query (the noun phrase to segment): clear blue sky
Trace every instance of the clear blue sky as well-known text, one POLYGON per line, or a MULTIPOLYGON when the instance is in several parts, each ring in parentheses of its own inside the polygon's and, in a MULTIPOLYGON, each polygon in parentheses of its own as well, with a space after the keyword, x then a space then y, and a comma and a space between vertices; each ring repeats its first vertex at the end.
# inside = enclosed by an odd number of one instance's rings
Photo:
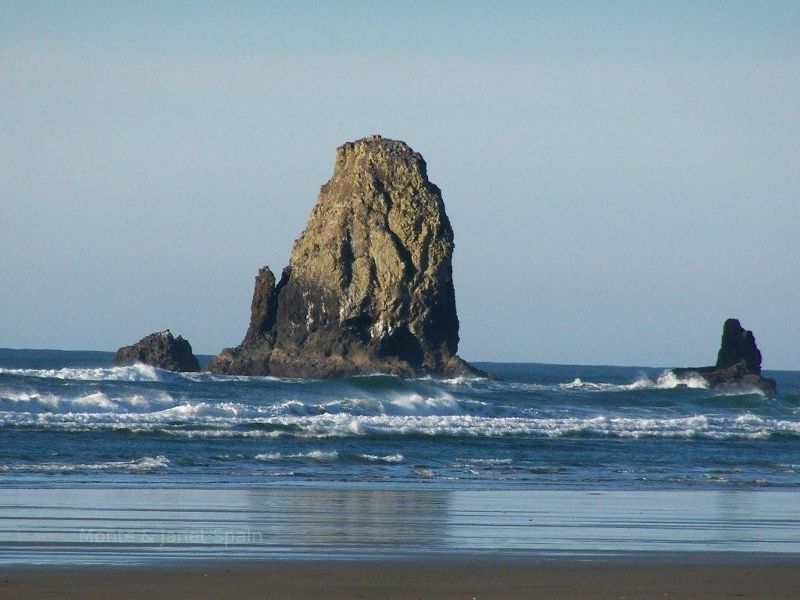
POLYGON ((263 2, 1 2, 0 6, 0 346, 111 350, 166 326, 190 339, 198 353, 213 353, 242 339, 248 320, 253 278, 261 265, 282 269, 323 184, 331 174, 336 146, 374 132, 404 140, 425 156, 431 179, 441 187, 456 235, 455 279, 461 328, 461 354, 468 359, 668 366, 713 363, 724 318, 734 315, 755 332, 769 368, 800 368, 800 4, 760 2, 657 3, 263 2))

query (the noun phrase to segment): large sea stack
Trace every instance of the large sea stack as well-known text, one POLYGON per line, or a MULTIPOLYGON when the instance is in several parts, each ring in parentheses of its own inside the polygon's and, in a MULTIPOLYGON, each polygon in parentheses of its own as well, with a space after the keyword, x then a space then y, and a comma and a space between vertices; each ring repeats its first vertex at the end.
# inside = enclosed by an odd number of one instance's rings
POLYGON ((758 389, 767 394, 772 395, 776 394, 776 384, 775 380, 761 376, 761 368, 762 356, 758 348, 752 331, 745 330, 737 319, 729 318, 724 323, 720 347, 715 366, 673 369, 673 373, 679 377, 688 377, 695 375, 702 377, 713 388, 753 388, 758 389))
POLYGON ((150 334, 134 344, 120 348, 116 353, 114 364, 122 366, 137 363, 142 363, 166 370, 184 372, 200 371, 198 360, 193 353, 190 343, 180 335, 176 339, 168 329, 150 334))
POLYGON ((380 372, 401 375, 435 374, 450 376, 480 373, 456 355, 460 336, 452 274, 453 234, 439 188, 428 181, 424 158, 403 142, 373 136, 338 147, 333 176, 323 187, 305 230, 294 245, 290 261, 278 281, 267 266, 256 275, 249 328, 240 346, 224 349, 205 368, 220 373, 311 378, 336 377, 380 372))

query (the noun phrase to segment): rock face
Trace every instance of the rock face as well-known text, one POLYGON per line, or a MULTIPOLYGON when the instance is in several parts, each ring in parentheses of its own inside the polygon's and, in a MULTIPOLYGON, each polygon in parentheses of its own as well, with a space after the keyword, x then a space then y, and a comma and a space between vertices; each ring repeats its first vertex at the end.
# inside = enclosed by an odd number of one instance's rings
POLYGON ((135 344, 118 349, 114 362, 115 365, 127 365, 139 362, 165 370, 187 372, 200 371, 199 362, 193 353, 190 343, 180 336, 175 339, 169 330, 149 334, 135 344))
POLYGON ((715 368, 723 369, 733 366, 742 361, 747 371, 754 374, 760 374, 761 370, 762 355, 757 347, 753 333, 744 329, 737 319, 729 318, 724 323, 721 343, 715 368))
POLYGON ((380 372, 408 376, 427 372, 449 376, 479 373, 456 355, 459 338, 452 270, 453 234, 439 189, 428 181, 424 159, 403 142, 374 136, 343 145, 337 150, 333 177, 323 186, 304 233, 295 241, 290 261, 278 281, 268 267, 261 268, 256 278, 249 328, 240 346, 224 350, 205 367, 213 372, 294 377, 329 377, 380 372))
POLYGON ((736 387, 752 387, 758 389, 767 394, 774 395, 776 391, 776 383, 773 379, 761 377, 761 365, 762 357, 757 345, 752 331, 745 330, 737 319, 729 318, 724 322, 721 344, 715 366, 691 368, 673 369, 673 373, 679 377, 686 377, 695 374, 700 376, 707 381, 710 386, 715 388, 736 387))

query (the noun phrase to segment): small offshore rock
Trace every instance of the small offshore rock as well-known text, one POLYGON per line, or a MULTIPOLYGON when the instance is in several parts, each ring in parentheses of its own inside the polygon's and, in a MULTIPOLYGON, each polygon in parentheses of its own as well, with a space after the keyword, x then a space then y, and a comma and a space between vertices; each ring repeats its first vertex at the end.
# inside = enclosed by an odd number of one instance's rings
POLYGON ((123 366, 138 363, 142 363, 166 370, 184 372, 200 371, 199 362, 193 353, 190 343, 180 335, 176 339, 168 329, 150 334, 132 345, 123 347, 118 350, 115 357, 114 364, 118 366, 123 366))
POLYGON ((769 395, 776 395, 777 385, 774 379, 762 377, 761 372, 762 355, 758 348, 752 331, 745 330, 737 319, 730 318, 725 321, 716 366, 671 369, 673 373, 680 378, 690 377, 696 375, 704 379, 711 388, 755 388, 769 395))

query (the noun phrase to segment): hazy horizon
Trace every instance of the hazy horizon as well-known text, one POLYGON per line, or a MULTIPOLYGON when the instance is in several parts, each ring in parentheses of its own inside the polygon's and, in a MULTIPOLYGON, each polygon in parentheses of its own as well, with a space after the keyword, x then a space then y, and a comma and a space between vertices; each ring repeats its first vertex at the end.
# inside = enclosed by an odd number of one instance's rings
POLYGON ((253 280, 261 265, 281 271, 332 168, 336 146, 375 133, 404 141, 426 158, 430 180, 440 187, 455 234, 454 276, 461 331, 460 355, 474 361, 655 366, 695 366, 714 363, 724 320, 734 316, 755 333, 767 369, 800 369, 800 245, 797 239, 800 220, 800 5, 793 3, 550 4, 546 3, 156 3, 88 2, 77 4, 0 4, 0 253, 0 347, 113 350, 166 327, 187 338, 200 355, 240 343, 248 323, 253 280))

